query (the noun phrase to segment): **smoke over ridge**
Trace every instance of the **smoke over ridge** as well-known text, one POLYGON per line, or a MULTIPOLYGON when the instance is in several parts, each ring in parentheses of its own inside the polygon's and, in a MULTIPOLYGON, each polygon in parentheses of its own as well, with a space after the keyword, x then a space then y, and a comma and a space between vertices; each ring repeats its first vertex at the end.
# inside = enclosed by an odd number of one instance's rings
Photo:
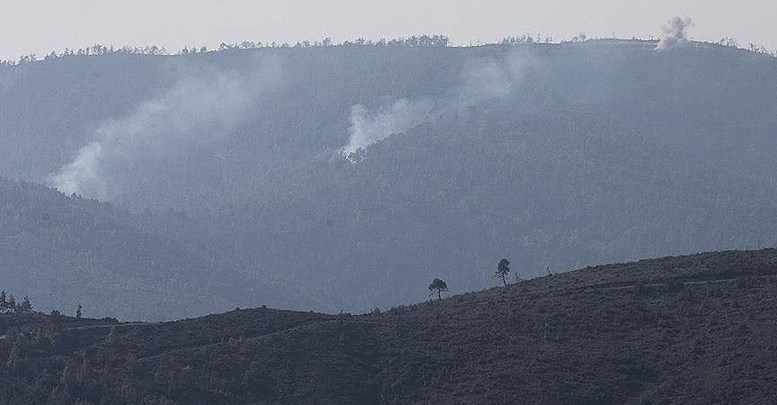
POLYGON ((340 149, 340 154, 345 157, 393 135, 402 133, 425 123, 432 122, 441 116, 491 100, 498 100, 513 94, 522 81, 527 63, 527 58, 517 53, 510 53, 500 60, 489 58, 469 61, 462 70, 456 92, 450 96, 436 100, 425 98, 410 100, 402 98, 390 105, 382 108, 375 112, 371 112, 361 104, 354 105, 351 110, 348 144, 340 149))
POLYGON ((655 49, 659 51, 664 51, 676 48, 677 47, 685 45, 688 43, 687 29, 693 26, 693 21, 689 18, 673 17, 667 24, 662 27, 663 36, 657 45, 655 49))
POLYGON ((193 66, 185 69, 179 80, 166 92, 158 98, 141 103, 133 113, 126 117, 103 121, 94 132, 92 141, 81 149, 73 160, 48 177, 48 185, 68 194, 75 193, 104 200, 111 200, 122 187, 121 180, 116 176, 129 168, 141 166, 146 163, 164 160, 214 143, 222 139, 241 122, 257 99, 279 82, 280 70, 278 60, 263 58, 251 72, 223 71, 210 67, 193 66))
POLYGON ((351 110, 351 116, 350 139, 349 144, 342 149, 342 154, 346 156, 390 136, 407 130, 434 119, 437 113, 432 102, 427 99, 415 100, 411 101, 403 98, 397 101, 392 105, 376 113, 371 113, 361 104, 354 105, 351 110))

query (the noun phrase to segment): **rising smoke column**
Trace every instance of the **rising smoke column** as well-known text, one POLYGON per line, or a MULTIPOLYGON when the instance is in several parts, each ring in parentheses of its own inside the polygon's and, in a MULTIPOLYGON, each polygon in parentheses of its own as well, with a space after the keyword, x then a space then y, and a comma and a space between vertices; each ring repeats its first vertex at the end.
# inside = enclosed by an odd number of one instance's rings
POLYGON ((662 27, 663 36, 654 50, 661 51, 665 51, 688 44, 687 29, 693 25, 693 21, 689 18, 673 17, 667 24, 662 27))
POLYGON ((61 168, 57 174, 49 176, 48 183, 51 186, 67 194, 77 193, 100 198, 106 198, 111 193, 108 184, 100 167, 100 162, 103 157, 103 149, 100 142, 92 142, 81 149, 75 159, 70 163, 61 168))
POLYGON ((88 197, 111 201, 123 186, 114 174, 155 161, 160 161, 218 142, 245 117, 254 102, 279 81, 280 71, 278 60, 265 59, 259 62, 256 69, 249 72, 223 71, 209 67, 194 66, 186 70, 169 90, 157 98, 141 103, 132 114, 123 118, 103 121, 93 135, 93 140, 79 151, 74 159, 48 178, 48 185, 68 194, 75 193, 88 197))
POLYGON ((351 110, 351 125, 349 129, 349 144, 342 148, 341 155, 346 156, 395 134, 400 133, 434 119, 437 114, 431 101, 425 99, 414 101, 409 101, 405 99, 400 99, 390 106, 376 113, 371 113, 361 104, 354 105, 351 110))
POLYGON ((371 112, 361 104, 354 105, 351 110, 348 144, 340 149, 341 156, 348 158, 351 154, 393 135, 405 132, 422 124, 434 121, 443 115, 468 108, 487 101, 506 97, 513 93, 523 78, 527 65, 525 56, 511 53, 501 60, 489 58, 471 60, 463 67, 458 84, 454 93, 448 97, 433 101, 427 98, 410 100, 403 98, 375 112, 371 112))

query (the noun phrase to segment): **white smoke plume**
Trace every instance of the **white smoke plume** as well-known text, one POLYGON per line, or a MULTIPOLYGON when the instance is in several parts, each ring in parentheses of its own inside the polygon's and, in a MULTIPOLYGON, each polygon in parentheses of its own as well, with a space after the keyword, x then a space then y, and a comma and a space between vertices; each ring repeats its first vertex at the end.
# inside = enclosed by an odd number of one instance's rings
POLYGON ((526 65, 524 57, 512 53, 502 60, 486 59, 473 60, 465 65, 460 76, 460 83, 454 95, 435 101, 425 98, 414 100, 401 99, 375 113, 371 113, 361 104, 353 105, 351 112, 349 134, 349 143, 340 150, 341 156, 352 159, 352 154, 392 135, 402 133, 425 123, 431 122, 443 115, 467 108, 489 100, 504 98, 513 93, 523 77, 526 65))
POLYGON ((665 25, 662 28, 663 35, 656 47, 655 50, 660 51, 665 51, 686 45, 688 42, 687 29, 693 26, 693 21, 689 18, 674 17, 665 25))
POLYGON ((111 200, 121 188, 120 181, 111 173, 120 173, 147 163, 166 159, 219 141, 243 119, 254 102, 279 80, 280 69, 276 60, 263 60, 250 73, 231 71, 221 71, 211 68, 195 67, 186 71, 172 88, 158 98, 144 102, 129 116, 115 120, 108 120, 99 125, 93 136, 93 141, 81 149, 73 160, 48 178, 48 184, 66 194, 76 193, 86 197, 111 200))
POLYGON ((92 142, 80 150, 77 156, 73 161, 62 168, 56 175, 50 176, 49 180, 49 184, 59 190, 68 194, 74 193, 81 194, 83 193, 97 197, 103 198, 109 194, 109 188, 107 183, 104 179, 99 164, 103 156, 103 150, 102 145, 98 142, 92 142))
POLYGON ((370 114, 364 106, 360 104, 352 106, 351 116, 350 139, 348 145, 343 148, 341 152, 343 156, 348 156, 355 152, 392 135, 403 132, 433 119, 435 112, 432 102, 428 100, 409 101, 405 99, 400 99, 389 107, 377 113, 370 114))
POLYGON ((516 69, 515 57, 509 57, 501 61, 490 59, 479 59, 471 61, 465 65, 460 75, 460 85, 453 108, 466 108, 493 99, 498 99, 506 96, 512 92, 514 86, 518 83, 522 73, 520 69, 516 69))

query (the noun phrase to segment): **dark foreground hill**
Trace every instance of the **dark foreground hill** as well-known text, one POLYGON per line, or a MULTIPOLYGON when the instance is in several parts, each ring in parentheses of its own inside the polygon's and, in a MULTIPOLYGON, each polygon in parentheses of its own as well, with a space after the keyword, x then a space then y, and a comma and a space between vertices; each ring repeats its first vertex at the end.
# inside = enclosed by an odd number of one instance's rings
POLYGON ((773 403, 777 398, 777 338, 773 332, 777 315, 777 249, 759 251, 712 253, 597 267, 539 278, 509 286, 366 315, 330 315, 262 309, 240 310, 206 317, 160 324, 121 324, 37 315, 0 315, 0 403, 98 403, 411 404, 690 404, 773 403))

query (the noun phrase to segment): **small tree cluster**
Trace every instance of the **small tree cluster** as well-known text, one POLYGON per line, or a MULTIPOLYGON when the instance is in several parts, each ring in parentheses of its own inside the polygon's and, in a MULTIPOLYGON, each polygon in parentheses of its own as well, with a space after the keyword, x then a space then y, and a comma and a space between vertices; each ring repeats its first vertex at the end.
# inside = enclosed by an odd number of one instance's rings
MULTIPOLYGON (((43 57, 43 60, 50 60, 74 56, 91 56, 114 55, 169 55, 168 51, 163 47, 156 46, 136 47, 124 46, 120 48, 108 47, 100 44, 96 44, 87 48, 73 49, 67 48, 63 51, 59 52, 53 51, 43 57)), ((0 61, 0 66, 14 66, 37 61, 41 59, 36 54, 32 53, 31 54, 23 55, 16 60, 4 60, 0 61)))
POLYGON ((18 302, 13 295, 8 294, 4 289, 0 293, 0 313, 29 313, 33 311, 33 307, 29 298, 30 297, 25 296, 21 302, 18 302))
MULTIPOLYGON (((362 38, 335 43, 328 37, 318 41, 302 40, 291 46, 289 43, 244 41, 236 43, 221 43, 216 50, 220 52, 226 51, 265 48, 301 48, 338 46, 342 47, 361 46, 433 47, 446 47, 450 45, 449 37, 442 35, 421 35, 403 38, 372 40, 362 38)), ((101 44, 96 44, 85 48, 75 49, 68 48, 60 52, 53 51, 45 56, 42 60, 50 60, 73 56, 131 55, 169 55, 168 49, 156 45, 141 47, 124 46, 119 48, 105 46, 101 44)), ((14 60, 0 60, 0 66, 14 66, 40 60, 37 54, 26 54, 14 60)), ((185 46, 176 54, 183 55, 206 53, 210 51, 206 46, 185 46)))
MULTIPOLYGON (((362 46, 417 47, 450 47, 450 41, 448 37, 443 35, 421 35, 403 38, 371 40, 362 38, 335 43, 332 39, 328 37, 318 41, 302 40, 293 45, 288 43, 243 41, 234 43, 221 43, 215 51, 222 51, 267 48, 300 48, 337 46, 342 47, 362 46)), ((119 48, 109 47, 100 44, 96 44, 89 47, 77 49, 71 49, 67 48, 61 52, 53 51, 42 58, 48 60, 72 56, 131 55, 170 55, 164 47, 155 46, 137 47, 124 46, 119 48)), ((524 34, 517 36, 508 36, 498 43, 505 46, 513 46, 525 44, 554 43, 553 37, 548 36, 524 34)), ((751 43, 746 46, 741 46, 733 37, 726 37, 715 43, 721 45, 745 50, 775 57, 777 53, 768 49, 764 46, 751 43)), ((40 60, 37 54, 32 53, 20 56, 18 59, 0 60, 0 67, 19 65, 40 60)), ((206 46, 186 46, 176 53, 180 55, 186 55, 211 52, 206 46)), ((583 32, 568 40, 561 40, 560 44, 583 42, 592 39, 583 32)))

